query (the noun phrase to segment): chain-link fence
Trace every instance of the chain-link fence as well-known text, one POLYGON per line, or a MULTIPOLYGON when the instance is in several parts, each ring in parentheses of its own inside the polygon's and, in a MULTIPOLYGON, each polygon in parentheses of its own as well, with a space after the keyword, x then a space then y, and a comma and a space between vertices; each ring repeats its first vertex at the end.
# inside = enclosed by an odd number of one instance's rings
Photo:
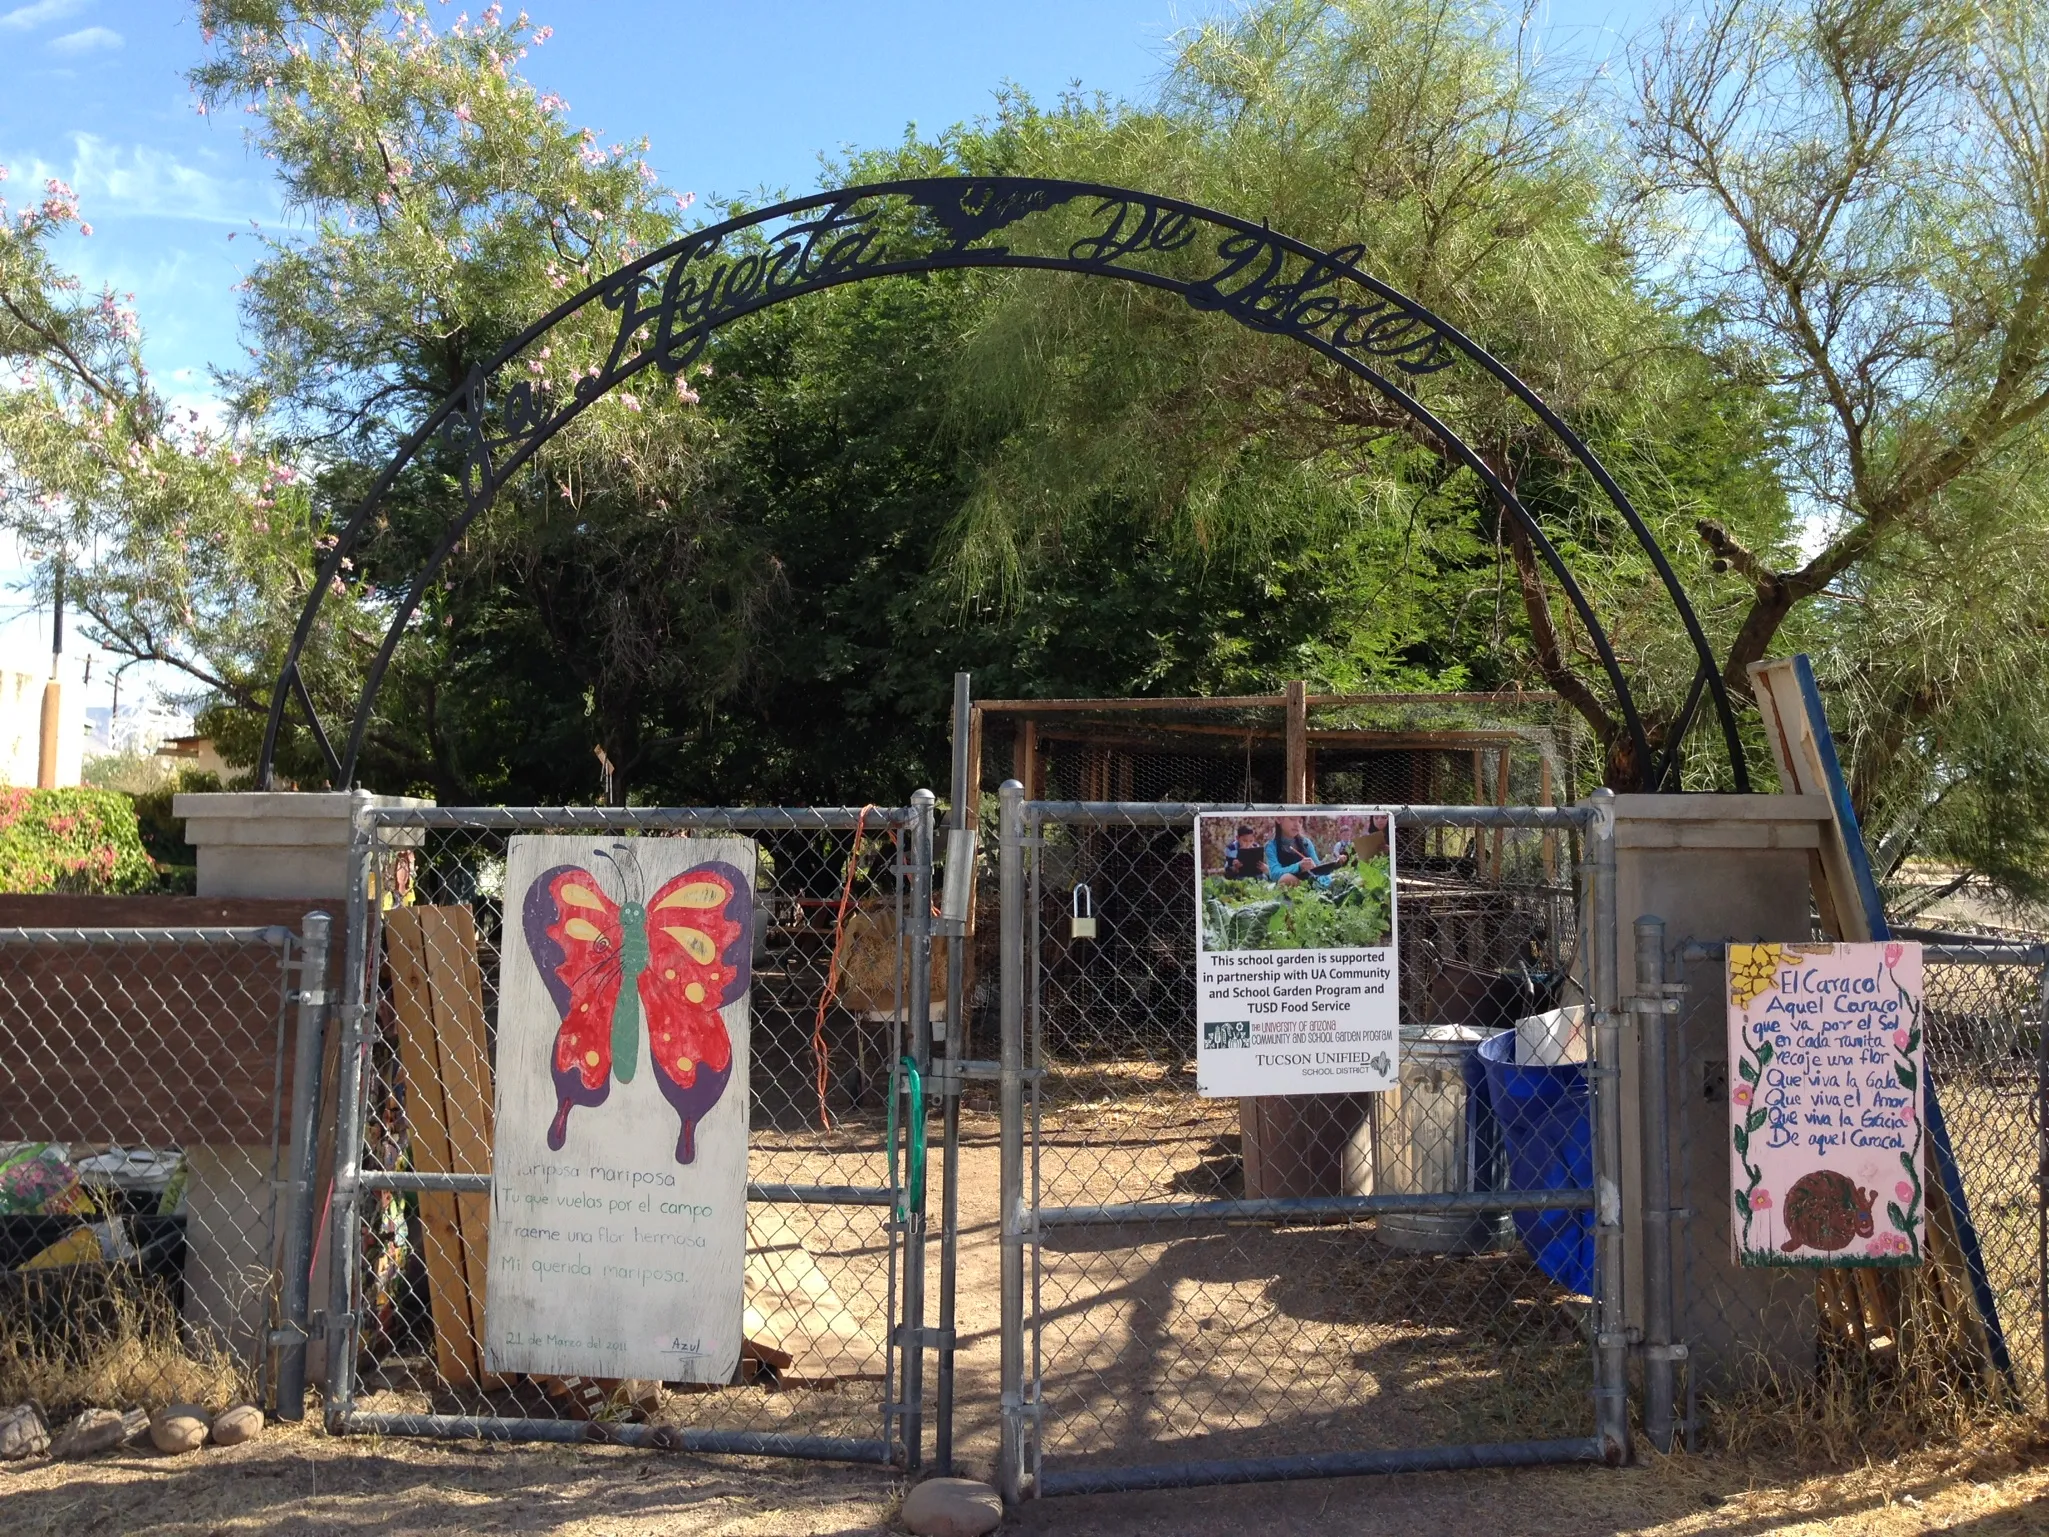
POLYGON ((946 975, 944 941, 929 942, 930 798, 913 808, 730 811, 392 808, 367 809, 358 836, 358 901, 345 1020, 340 1175, 335 1186, 334 1241, 339 1245, 329 1422, 344 1431, 553 1440, 603 1439, 631 1444, 916 1463, 930 1390, 924 1350, 902 1348, 922 1319, 924 1246, 922 1118, 911 1115, 913 1069, 930 1069, 930 1018, 940 1012, 946 975), (537 834, 588 839, 584 860, 601 871, 627 869, 631 841, 675 836, 748 840, 753 849, 746 1058, 748 1092, 744 1347, 731 1382, 535 1375, 494 1370, 484 1314, 489 1272, 501 965, 521 916, 504 910, 511 840, 537 834))
MULTIPOLYGON (((1654 1442, 1682 1429, 1690 1446, 1701 1446, 1715 1430, 1741 1437, 1746 1421, 1800 1426, 1822 1436, 1924 1433, 1992 1409, 2045 1410, 2045 1317, 2049 1317, 2049 1247, 2045 1247, 2045 1097, 2049 1092, 2043 1033, 2049 947, 1923 934, 1925 1083, 1914 1097, 1925 1128, 1925 1250, 1920 1264, 1900 1270, 1739 1267, 1729 1259, 1731 1077, 1724 943, 1667 937, 1652 919, 1639 926, 1639 994, 1668 997, 1670 1054, 1664 1070, 1673 1263, 1668 1280, 1651 1268, 1641 1290, 1656 1332, 1675 1345, 1683 1370, 1645 1383, 1645 1418, 1654 1442), (1684 963, 1690 986, 1663 984, 1684 963)), ((1658 1225, 1649 1221, 1644 1242, 1648 1253, 1658 1225)))
POLYGON ((2044 988, 2049 988, 2049 949, 1973 944, 1924 945, 1928 1007, 1927 1064, 1958 1184, 1951 1201, 1962 1221, 1964 1281, 1983 1329, 1989 1361, 2031 1413, 2049 1413, 2049 1376, 2044 1325, 2049 1299, 2045 1291, 2043 1105, 2049 1082, 2043 1059, 2044 988))
POLYGON ((1590 1007, 1614 973, 1597 950, 1587 808, 1395 807, 1394 814, 1401 1035, 1399 1084, 1388 1092, 1226 1099, 1197 1094, 1197 812, 1232 811, 1261 838, 1283 808, 1007 801, 1004 859, 1006 1117, 1018 1126, 1013 1262, 1014 1361, 1006 1362, 1003 1479, 1013 1494, 1611 1457, 1620 1453, 1620 1334, 1604 1328, 1604 1299, 1615 1293, 1611 1230, 1596 1223, 1593 1192, 1616 1143, 1596 1137, 1604 1049, 1590 1007))
POLYGON ((218 1410, 238 1402, 279 1403, 270 1372, 279 1346, 299 1371, 305 1296, 283 1285, 291 1232, 304 1229, 299 1159, 312 1150, 311 1114, 318 1067, 318 980, 326 965, 326 916, 313 914, 302 937, 283 927, 0 929, 0 1286, 0 1402, 36 1401, 55 1421, 87 1408, 152 1409, 182 1401, 218 1410), (314 983, 301 998, 302 960, 314 983))

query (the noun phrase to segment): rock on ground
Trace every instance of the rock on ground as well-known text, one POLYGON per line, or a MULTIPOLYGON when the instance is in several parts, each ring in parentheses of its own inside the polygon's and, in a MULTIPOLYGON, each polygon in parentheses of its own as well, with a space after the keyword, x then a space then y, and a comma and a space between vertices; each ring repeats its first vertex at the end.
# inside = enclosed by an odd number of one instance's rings
POLYGON ((101 1408, 91 1408, 82 1412, 56 1437, 52 1447, 53 1455, 59 1458, 78 1458, 94 1455, 117 1448, 130 1434, 128 1419, 121 1411, 101 1408))
POLYGON ((265 1422, 261 1410, 254 1405, 242 1404, 227 1409, 214 1419, 211 1428, 211 1439, 219 1445, 228 1446, 240 1444, 254 1439, 262 1432, 265 1422))
POLYGON ((24 1403, 0 1409, 0 1459, 17 1460, 40 1454, 49 1448, 50 1442, 47 1427, 38 1408, 34 1404, 24 1403))
POLYGON ((985 1483, 961 1478, 933 1478, 916 1485, 906 1497, 900 1514, 905 1525, 920 1537, 981 1537, 1001 1523, 1004 1509, 995 1490, 985 1483))
POLYGON ((152 1442, 160 1452, 176 1454, 197 1450, 207 1440, 209 1424, 205 1409, 189 1404, 172 1404, 152 1414, 150 1418, 150 1434, 152 1442))

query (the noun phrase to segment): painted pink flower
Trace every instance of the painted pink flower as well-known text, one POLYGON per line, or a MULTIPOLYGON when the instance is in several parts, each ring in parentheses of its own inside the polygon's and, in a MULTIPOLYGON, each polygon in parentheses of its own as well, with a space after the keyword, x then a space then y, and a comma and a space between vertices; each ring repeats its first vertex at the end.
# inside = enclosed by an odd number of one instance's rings
POLYGON ((1888 969, 1896 966, 1904 954, 1904 946, 1897 942, 1891 942, 1886 945, 1884 953, 1884 963, 1888 969))
POLYGON ((1907 1051, 1909 1038, 1906 1030, 1894 1031, 1893 1042, 1897 1050, 1903 1053, 1907 1051))
POLYGON ((1896 1184, 1895 1190, 1897 1199, 1903 1202, 1911 1200, 1913 1195, 1913 1186, 1904 1180, 1896 1184))
POLYGON ((1749 1105, 1752 1100, 1752 1087, 1747 1083, 1738 1085, 1732 1092, 1732 1100, 1739 1105, 1749 1105))
POLYGON ((1750 1200, 1753 1211, 1769 1210, 1772 1205, 1772 1197, 1769 1189, 1759 1189, 1751 1193, 1750 1200))
POLYGON ((1916 1110, 1911 1096, 1908 1101, 1900 1107, 1900 1114, 1903 1121, 1912 1122, 1916 1117, 1916 1110))

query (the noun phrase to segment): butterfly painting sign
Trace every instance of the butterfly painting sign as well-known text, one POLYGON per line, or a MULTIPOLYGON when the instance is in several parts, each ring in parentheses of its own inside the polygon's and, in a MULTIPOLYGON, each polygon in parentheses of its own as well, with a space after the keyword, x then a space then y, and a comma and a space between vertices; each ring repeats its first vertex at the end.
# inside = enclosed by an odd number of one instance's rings
POLYGON ((1729 1109, 1735 1259, 1745 1266, 1899 1266, 1920 1262, 1925 1231, 1923 1122, 1919 1113, 1924 1063, 1922 951, 1914 942, 1731 944, 1728 953, 1729 1046, 1734 1070, 1729 1109))
POLYGON ((748 996, 755 847, 746 839, 530 837, 513 838, 508 855, 496 1063, 497 1104, 487 1315, 487 1366, 495 1371, 710 1382, 730 1380, 742 1347, 748 1099, 748 996))

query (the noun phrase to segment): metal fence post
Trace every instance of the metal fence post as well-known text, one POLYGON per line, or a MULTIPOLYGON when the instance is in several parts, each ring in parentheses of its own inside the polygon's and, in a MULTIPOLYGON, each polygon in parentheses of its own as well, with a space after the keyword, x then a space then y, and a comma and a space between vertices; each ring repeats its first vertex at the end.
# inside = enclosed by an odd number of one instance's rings
POLYGON ((1626 1389, 1628 1340, 1624 1299, 1622 1216, 1619 1177, 1622 1159, 1619 1080, 1621 1005, 1619 984, 1617 876, 1614 793, 1602 786, 1588 797, 1595 817, 1587 833, 1593 884, 1593 973, 1596 1020, 1594 1061, 1590 1074, 1594 1106, 1597 1304, 1596 1323, 1596 1426, 1606 1462, 1626 1463, 1630 1453, 1626 1389))
POLYGON ((1635 993, 1630 1002, 1640 1033, 1639 1105, 1641 1111, 1644 1321, 1644 1431, 1659 1452, 1670 1452, 1674 1436, 1675 1362, 1684 1353, 1673 1342, 1673 1269, 1667 1049, 1669 1016, 1676 1012, 1676 1001, 1666 998, 1664 975, 1665 927, 1663 919, 1646 915, 1635 920, 1635 993))
MULTIPOLYGON (((924 1169, 912 1169, 913 1148, 922 1148, 925 1127, 911 1124, 912 1113, 923 1113, 922 1094, 915 1105, 905 1098, 905 1139, 904 1194, 905 1259, 902 1379, 905 1467, 912 1470, 922 1466, 924 1370, 925 1366, 924 1279, 927 1220, 924 1201, 924 1169)), ((909 1051, 921 1079, 929 1077, 932 1053, 930 1013, 934 792, 919 788, 911 797, 913 820, 910 832, 911 861, 908 924, 908 1009, 909 1051)), ((896 1093, 908 1093, 901 1066, 892 1075, 896 1093)))
MULTIPOLYGON (((964 919, 948 926, 947 979, 944 1025, 947 1086, 942 1109, 942 1190, 940 1260, 938 1399, 935 1409, 935 1465, 941 1476, 953 1473, 953 1396, 954 1392, 958 1230, 960 1063, 966 1056, 967 1007, 964 996, 970 924, 964 919)), ((964 672, 956 674, 950 829, 972 833, 975 828, 978 787, 970 783, 969 737, 971 717, 970 676, 964 672)), ((957 880, 953 865, 962 840, 950 840, 947 877, 950 890, 957 880)))
POLYGON ((1000 1139, 1000 1411, 998 1485, 1005 1504, 1014 1507, 1021 1499, 1023 1476, 1023 1245, 1025 1237, 1023 1202, 1023 1003, 1025 982, 1022 784, 1010 779, 1000 787, 1000 1139))
POLYGON ((303 1420, 314 1212, 312 1189, 317 1170, 317 1137, 327 996, 325 991, 330 922, 328 914, 310 911, 303 920, 298 976, 290 1145, 292 1160, 282 1287, 283 1341, 279 1359, 274 1410, 278 1418, 288 1421, 303 1420))
POLYGON ((2049 961, 2038 961, 2034 1070, 2035 1076, 2034 1092, 2037 1145, 2036 1185, 2033 1192, 2037 1223, 2037 1324, 2040 1331, 2042 1390, 2045 1411, 2049 1409, 2049 961))
POLYGON ((375 835, 366 793, 354 792, 347 901, 348 928, 343 967, 340 1054, 330 1256, 332 1275, 327 1313, 328 1381, 325 1415, 328 1430, 339 1433, 354 1403, 356 1342, 359 1327, 357 1286, 361 1246, 357 1229, 362 1168, 365 1061, 375 1022, 375 1005, 371 990, 373 964, 368 952, 370 874, 375 835))

